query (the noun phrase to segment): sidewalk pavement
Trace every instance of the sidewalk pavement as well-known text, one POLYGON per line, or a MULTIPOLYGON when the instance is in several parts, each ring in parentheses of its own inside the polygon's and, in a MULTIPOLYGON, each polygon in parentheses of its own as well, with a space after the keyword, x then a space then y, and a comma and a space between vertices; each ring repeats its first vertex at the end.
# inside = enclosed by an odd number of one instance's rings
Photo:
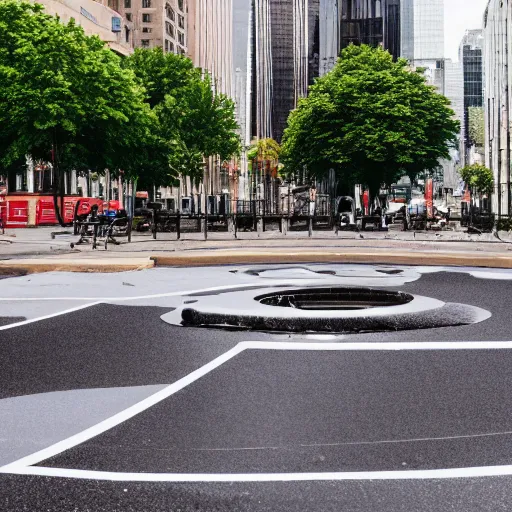
POLYGON ((58 234, 52 239, 52 233, 66 231, 58 228, 36 228, 11 230, 0 236, 0 274, 9 274, 52 271, 109 272, 150 268, 156 265, 189 266, 229 264, 294 263, 359 263, 417 265, 468 266, 496 268, 512 268, 512 241, 500 241, 490 234, 478 236, 457 232, 428 233, 388 232, 341 233, 337 236, 331 231, 316 231, 310 239, 307 232, 290 232, 286 235, 273 231, 262 233, 240 232, 236 241, 231 233, 209 232, 209 239, 205 242, 201 233, 184 233, 178 242, 174 233, 159 233, 155 242, 149 233, 135 233, 131 244, 123 243, 117 246, 110 244, 107 251, 102 248, 94 250, 89 245, 69 247, 78 238, 69 234, 58 234))

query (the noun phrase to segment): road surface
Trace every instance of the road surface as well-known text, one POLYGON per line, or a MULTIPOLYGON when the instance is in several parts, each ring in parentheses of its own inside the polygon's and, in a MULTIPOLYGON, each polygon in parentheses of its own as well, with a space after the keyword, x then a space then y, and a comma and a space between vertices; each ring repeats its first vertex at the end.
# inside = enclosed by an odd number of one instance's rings
POLYGON ((298 511, 491 511, 512 509, 512 320, 509 301, 512 291, 512 272, 446 268, 310 265, 298 267, 227 267, 184 269, 157 269, 108 275, 51 273, 0 280, 0 510, 5 511, 298 511), (173 325, 162 319, 181 309, 217 301, 237 310, 236 293, 262 293, 274 289, 333 285, 381 288, 479 308, 486 313, 470 325, 392 332, 294 334, 173 325))

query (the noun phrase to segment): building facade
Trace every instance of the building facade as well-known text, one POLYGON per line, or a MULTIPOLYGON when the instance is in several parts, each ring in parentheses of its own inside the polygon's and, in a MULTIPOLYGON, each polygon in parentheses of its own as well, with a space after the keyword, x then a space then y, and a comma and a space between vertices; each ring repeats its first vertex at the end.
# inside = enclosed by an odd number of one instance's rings
POLYGON ((340 49, 344 48, 351 44, 364 44, 383 47, 389 51, 396 60, 401 54, 401 27, 400 16, 401 0, 341 0, 341 22, 340 49))
POLYGON ((413 64, 417 61, 423 62, 430 61, 435 61, 443 58, 444 54, 444 0, 401 0, 400 13, 401 11, 401 56, 408 59, 413 64))
POLYGON ((45 6, 45 11, 51 15, 58 15, 63 23, 67 23, 72 19, 83 28, 86 35, 96 35, 110 47, 115 52, 121 55, 128 55, 133 52, 134 35, 132 22, 124 17, 105 0, 98 1, 92 0, 41 0, 38 2, 45 6))
POLYGON ((193 0, 108 0, 110 6, 133 24, 133 43, 136 48, 149 48, 160 47, 166 52, 176 53, 186 55, 188 51, 188 2, 193 0))
POLYGON ((280 142, 291 110, 295 108, 299 99, 307 94, 308 87, 320 72, 320 0, 254 0, 253 43, 252 59, 253 67, 253 83, 252 87, 254 96, 253 133, 257 138, 273 138, 280 142))
POLYGON ((464 114, 462 130, 462 136, 463 148, 462 157, 464 165, 483 161, 485 139, 484 135, 485 127, 483 104, 483 29, 468 30, 461 41, 459 52, 459 59, 463 66, 464 80, 464 114))
POLYGON ((484 77, 485 141, 485 157, 486 165, 493 171, 495 180, 495 187, 492 199, 492 208, 495 213, 507 215, 512 213, 511 182, 510 178, 511 150, 510 115, 512 77, 510 73, 512 66, 512 61, 510 52, 512 31, 512 6, 510 0, 489 0, 484 16, 484 77))

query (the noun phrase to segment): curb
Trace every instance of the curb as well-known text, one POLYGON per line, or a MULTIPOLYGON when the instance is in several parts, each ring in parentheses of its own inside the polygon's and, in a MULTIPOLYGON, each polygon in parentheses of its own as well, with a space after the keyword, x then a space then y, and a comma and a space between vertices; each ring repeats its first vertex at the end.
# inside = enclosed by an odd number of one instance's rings
POLYGON ((149 269, 155 267, 187 267, 262 264, 297 264, 326 263, 363 264, 423 266, 468 267, 503 269, 512 269, 512 254, 494 253, 477 254, 468 252, 390 251, 381 250, 365 251, 351 249, 343 252, 328 250, 316 251, 307 250, 291 252, 285 250, 247 251, 185 251, 180 253, 160 255, 156 254, 150 257, 94 259, 76 259, 52 258, 0 260, 0 276, 12 276, 55 271, 65 272, 100 273, 111 273, 149 269))
POLYGON ((0 261, 0 276, 13 276, 56 271, 60 272, 107 273, 112 273, 128 271, 134 271, 152 268, 156 265, 150 258, 121 258, 109 260, 74 259, 45 259, 21 259, 0 261))
POLYGON ((350 252, 331 252, 327 250, 322 252, 314 251, 306 251, 285 253, 276 251, 252 252, 215 251, 215 253, 205 253, 197 252, 193 254, 159 255, 152 256, 151 260, 155 262, 155 266, 165 266, 182 267, 248 264, 325 263, 367 264, 440 266, 493 268, 500 269, 512 269, 512 255, 505 256, 501 253, 494 253, 482 255, 467 253, 430 252, 426 251, 406 252, 395 251, 391 252, 366 251, 350 252))

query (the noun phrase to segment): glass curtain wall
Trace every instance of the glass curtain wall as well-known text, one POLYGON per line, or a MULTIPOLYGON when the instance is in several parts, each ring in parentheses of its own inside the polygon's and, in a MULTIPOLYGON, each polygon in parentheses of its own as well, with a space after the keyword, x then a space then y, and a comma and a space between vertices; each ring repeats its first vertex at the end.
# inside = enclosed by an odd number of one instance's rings
POLYGON ((351 44, 367 44, 375 47, 380 46, 388 49, 395 59, 400 56, 401 50, 400 0, 342 0, 341 9, 341 39, 340 44, 342 49, 351 44))

